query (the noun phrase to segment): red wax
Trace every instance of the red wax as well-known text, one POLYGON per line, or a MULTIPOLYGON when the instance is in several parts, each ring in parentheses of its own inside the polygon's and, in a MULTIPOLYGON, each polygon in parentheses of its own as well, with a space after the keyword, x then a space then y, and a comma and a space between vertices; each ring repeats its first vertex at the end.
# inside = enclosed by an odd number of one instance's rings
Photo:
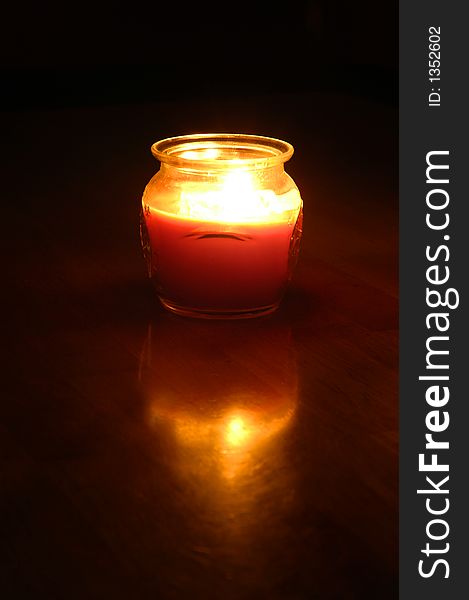
POLYGON ((283 295, 289 276, 289 250, 295 221, 255 223, 229 223, 221 224, 180 217, 147 207, 145 217, 151 249, 151 270, 161 299, 169 305, 203 311, 223 312, 256 310, 276 306, 283 295))

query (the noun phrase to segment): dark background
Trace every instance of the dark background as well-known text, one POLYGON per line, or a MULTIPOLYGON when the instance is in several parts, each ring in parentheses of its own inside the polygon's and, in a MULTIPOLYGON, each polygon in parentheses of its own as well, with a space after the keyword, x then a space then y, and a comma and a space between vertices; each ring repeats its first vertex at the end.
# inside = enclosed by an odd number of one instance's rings
POLYGON ((2 10, 0 45, 4 105, 9 108, 42 106, 47 107, 156 100, 186 97, 322 90, 347 91, 389 102, 396 102, 397 77, 397 1, 306 0, 301 2, 186 2, 130 2, 86 0, 82 2, 62 2, 12 3, 2 10))

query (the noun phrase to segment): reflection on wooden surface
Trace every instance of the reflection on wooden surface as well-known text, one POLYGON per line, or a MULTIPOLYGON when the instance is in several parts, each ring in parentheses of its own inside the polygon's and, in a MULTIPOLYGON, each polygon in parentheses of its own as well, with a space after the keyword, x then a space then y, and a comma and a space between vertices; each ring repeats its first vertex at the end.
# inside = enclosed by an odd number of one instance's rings
POLYGON ((267 485, 261 479, 266 476, 265 464, 269 465, 269 473, 275 470, 276 448, 282 443, 278 439, 288 426, 294 415, 298 398, 298 380, 294 352, 289 328, 269 320, 251 324, 215 323, 196 324, 168 317, 157 324, 150 324, 140 361, 139 377, 146 401, 149 423, 159 436, 162 429, 171 432, 173 440, 173 467, 183 473, 195 476, 194 487, 209 485, 223 489, 229 481, 231 493, 235 484, 241 486, 244 499, 249 495, 255 495, 255 487, 267 485), (209 369, 206 361, 209 354, 211 358, 209 369))
POLYGON ((4 371, 0 409, 1 593, 6 599, 157 600, 272 600, 396 598, 397 574, 397 219, 395 193, 393 110, 349 96, 285 94, 255 102, 236 98, 221 107, 179 104, 10 114, 5 139, 11 151, 8 160, 18 164, 2 183, 8 203, 4 205, 5 280, 2 361, 4 371), (247 130, 291 139, 297 151, 288 168, 305 197, 304 234, 298 267, 279 311, 265 319, 231 323, 193 321, 160 310, 146 275, 138 234, 140 193, 156 167, 147 149, 153 140, 176 131, 247 130), (41 139, 41 153, 31 149, 31 139, 41 139))

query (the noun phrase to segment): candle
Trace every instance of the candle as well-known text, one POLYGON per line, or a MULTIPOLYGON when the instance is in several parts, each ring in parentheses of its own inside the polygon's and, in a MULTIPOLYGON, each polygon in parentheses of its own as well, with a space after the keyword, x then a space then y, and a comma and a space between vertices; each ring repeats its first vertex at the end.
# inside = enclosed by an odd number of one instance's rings
POLYGON ((291 145, 273 139, 273 143, 284 145, 274 153, 264 137, 261 144, 250 139, 242 145, 238 138, 251 138, 256 136, 224 136, 225 143, 217 136, 189 136, 171 139, 173 153, 160 149, 165 140, 156 144, 156 153, 162 162, 162 168, 146 188, 143 198, 142 241, 149 266, 149 274, 155 283, 159 297, 165 307, 180 314, 215 317, 245 317, 272 312, 278 305, 284 293, 298 249, 301 232, 301 198, 297 187, 283 169, 284 155, 290 151, 291 145))

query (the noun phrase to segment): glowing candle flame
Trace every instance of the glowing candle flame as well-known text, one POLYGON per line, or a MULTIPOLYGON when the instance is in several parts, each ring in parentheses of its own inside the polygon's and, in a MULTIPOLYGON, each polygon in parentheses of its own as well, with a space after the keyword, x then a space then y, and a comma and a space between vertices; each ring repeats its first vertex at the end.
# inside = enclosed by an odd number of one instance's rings
POLYGON ((278 222, 289 221, 292 214, 297 214, 301 204, 301 199, 298 189, 294 188, 279 196, 271 189, 260 189, 250 171, 237 169, 228 172, 224 177, 221 186, 214 190, 212 185, 193 182, 185 184, 180 194, 180 201, 177 216, 211 222, 237 223, 252 222, 278 222))
POLYGON ((225 439, 227 443, 233 446, 237 446, 242 444, 245 439, 249 434, 249 432, 242 418, 238 417, 233 417, 228 423, 225 435, 225 439))
POLYGON ((187 150, 181 153, 180 156, 182 158, 192 160, 213 160, 217 158, 220 152, 215 148, 206 148, 201 150, 187 150))

